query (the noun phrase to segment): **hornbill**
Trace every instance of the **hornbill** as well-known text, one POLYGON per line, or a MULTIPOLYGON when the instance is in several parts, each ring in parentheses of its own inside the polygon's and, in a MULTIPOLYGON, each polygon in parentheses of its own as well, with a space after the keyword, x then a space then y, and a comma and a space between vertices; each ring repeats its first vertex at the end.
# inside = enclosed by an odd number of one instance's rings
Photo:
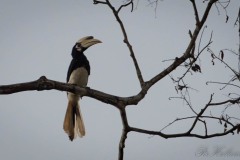
MULTIPOLYGON (((94 44, 101 43, 101 41, 97 39, 96 38, 95 40, 93 36, 89 36, 82 38, 76 42, 77 43, 73 46, 71 56, 72 54, 72 60, 68 69, 67 76, 67 83, 76 85, 81 87, 85 87, 86 86, 88 81, 88 77, 90 74, 90 67, 89 62, 84 54, 84 51, 94 44)), ((82 116, 80 110, 80 106, 78 102, 80 98, 80 95, 74 94, 70 92, 67 93, 68 100, 68 104, 65 116, 63 127, 64 131, 68 134, 69 138, 71 141, 79 135, 81 137, 85 135, 85 129, 82 116)))

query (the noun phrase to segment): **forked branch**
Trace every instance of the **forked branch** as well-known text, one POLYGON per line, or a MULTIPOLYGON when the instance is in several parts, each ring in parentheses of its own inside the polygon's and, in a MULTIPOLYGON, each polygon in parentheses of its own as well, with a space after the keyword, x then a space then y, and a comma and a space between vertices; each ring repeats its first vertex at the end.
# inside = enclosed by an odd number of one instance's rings
MULTIPOLYGON (((127 46, 130 52, 130 55, 132 59, 136 70, 137 76, 139 80, 140 85, 143 89, 144 84, 144 80, 140 69, 134 52, 132 46, 129 41, 128 38, 127 33, 122 21, 119 16, 119 14, 120 10, 124 7, 126 7, 130 5, 132 6, 132 11, 133 9, 133 2, 132 0, 128 3, 120 6, 118 10, 116 10, 112 4, 111 4, 109 0, 107 0, 103 3, 100 4, 106 4, 112 11, 116 19, 120 26, 121 30, 123 34, 124 39, 123 41, 127 46)), ((98 4, 98 1, 94 0, 94 4, 98 4)))

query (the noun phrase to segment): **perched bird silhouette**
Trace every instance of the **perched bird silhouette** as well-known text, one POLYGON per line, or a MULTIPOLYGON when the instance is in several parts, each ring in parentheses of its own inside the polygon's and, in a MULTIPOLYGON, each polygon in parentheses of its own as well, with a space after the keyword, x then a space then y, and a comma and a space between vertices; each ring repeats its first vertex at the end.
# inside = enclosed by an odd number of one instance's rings
MULTIPOLYGON (((90 67, 89 62, 83 52, 91 46, 101 42, 100 40, 96 39, 95 40, 93 36, 88 36, 83 38, 82 38, 76 42, 72 49, 72 60, 68 69, 67 78, 67 83, 76 85, 81 87, 85 87, 86 86, 88 81, 88 77, 90 74, 90 67)), ((80 109, 79 101, 80 97, 80 95, 74 94, 70 92, 67 93, 68 100, 68 104, 65 116, 63 127, 64 131, 68 134, 69 138, 71 141, 78 136, 81 137, 85 135, 86 133, 82 115, 80 109)))

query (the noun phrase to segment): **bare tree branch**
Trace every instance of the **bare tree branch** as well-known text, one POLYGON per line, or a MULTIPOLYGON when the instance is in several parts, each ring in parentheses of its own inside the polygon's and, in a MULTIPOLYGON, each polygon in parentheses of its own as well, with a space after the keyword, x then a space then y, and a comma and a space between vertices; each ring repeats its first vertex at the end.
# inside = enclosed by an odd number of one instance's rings
POLYGON ((150 87, 163 78, 175 69, 185 61, 189 58, 191 57, 191 51, 195 45, 195 42, 201 29, 207 18, 209 13, 212 6, 217 0, 210 0, 208 4, 206 9, 205 10, 204 14, 200 22, 200 23, 197 24, 195 29, 193 33, 191 41, 190 41, 186 50, 180 58, 176 57, 174 62, 167 68, 163 71, 157 75, 153 77, 153 78, 146 82, 149 87, 150 87))
MULTIPOLYGON (((103 4, 109 5, 108 6, 112 11, 115 17, 119 24, 123 34, 124 38, 123 42, 126 44, 130 52, 130 55, 132 58, 136 71, 140 84, 140 85, 143 89, 144 84, 144 80, 142 76, 142 74, 137 61, 133 50, 132 46, 129 41, 128 38, 125 27, 124 26, 119 16, 119 12, 123 6, 124 7, 125 7, 131 4, 133 7, 133 2, 131 1, 125 5, 120 6, 120 7, 117 11, 112 5, 109 0, 105 0, 107 1, 103 4)), ((95 4, 97 4, 96 2, 95 4)))
POLYGON ((194 128, 195 127, 197 122, 199 119, 199 117, 201 117, 210 104, 212 100, 213 94, 212 94, 209 101, 203 109, 201 109, 201 110, 196 117, 195 120, 192 125, 188 132, 189 133, 191 133, 194 128))
POLYGON ((127 3, 122 5, 118 8, 117 12, 119 15, 119 13, 123 7, 127 7, 127 6, 131 5, 131 13, 133 10, 133 0, 131 0, 127 3))
MULTIPOLYGON (((233 128, 234 126, 234 124, 225 119, 224 119, 221 117, 207 116, 203 116, 203 115, 198 118, 206 119, 210 119, 217 120, 222 124, 221 120, 222 121, 232 126, 233 128)), ((175 123, 179 121, 181 121, 191 119, 196 119, 196 116, 188 116, 190 117, 177 118, 173 121, 171 122, 160 130, 161 131, 162 131, 167 128, 174 124, 175 123)), ((231 117, 232 119, 236 119, 236 120, 240 121, 240 120, 235 118, 231 117)))
POLYGON ((230 117, 227 119, 222 118, 224 117, 218 118, 219 117, 202 116, 203 114, 209 106, 217 106, 222 105, 228 103, 234 104, 236 103, 240 103, 240 97, 237 98, 232 100, 228 100, 221 102, 215 103, 211 103, 212 101, 213 96, 212 94, 209 101, 202 110, 199 112, 197 116, 195 116, 180 118, 175 119, 174 121, 170 123, 162 129, 159 131, 151 131, 133 127, 130 127, 130 131, 131 131, 148 134, 152 135, 156 135, 160 136, 164 138, 168 138, 187 137, 195 137, 204 139, 209 138, 222 136, 226 135, 230 133, 234 133, 234 131, 239 129, 240 125, 240 124, 237 124, 235 125, 228 121, 230 117), (168 127, 177 121, 188 119, 190 119, 193 118, 195 119, 191 127, 188 131, 184 133, 174 134, 165 134, 161 132, 164 129, 168 127), (218 120, 222 123, 221 121, 224 121, 226 125, 227 124, 231 124, 231 127, 228 131, 225 125, 225 131, 221 133, 207 134, 207 131, 206 122, 199 119, 200 118, 209 118, 218 120), (197 121, 200 121, 204 123, 205 129, 205 135, 195 134, 193 134, 191 133, 194 128, 195 128, 197 121))
MULTIPOLYGON (((124 99, 126 98, 122 97, 119 97, 101 92, 96 90, 91 89, 88 87, 82 88, 84 87, 79 87, 75 85, 64 83, 47 79, 44 75, 37 80, 31 82, 23 83, 8 85, 1 85, 0 88, 0 95, 7 94, 18 93, 16 92, 30 91, 37 90, 35 91, 51 90, 53 89, 61 91, 66 91, 78 94, 82 96, 86 96, 91 97, 103 102, 103 103, 112 104, 112 105, 117 107, 120 100, 121 101, 125 101, 125 103, 129 103, 127 99, 129 98, 124 99)), ((131 97, 130 99, 133 100, 135 98, 131 97)), ((130 102, 130 103, 133 102, 133 101, 130 102)))
POLYGON ((147 134, 152 135, 157 135, 166 139, 171 138, 188 137, 194 137, 202 139, 206 139, 216 137, 224 136, 230 133, 232 133, 237 130, 240 126, 238 123, 237 125, 236 125, 230 129, 225 131, 226 132, 212 134, 208 135, 203 135, 188 133, 189 132, 174 134, 165 134, 161 132, 157 131, 153 131, 141 129, 140 128, 130 127, 130 130, 135 132, 147 134))
MULTIPOLYGON (((203 36, 204 31, 206 27, 207 26, 205 26, 202 31, 199 42, 198 48, 198 52, 196 56, 194 55, 195 45, 194 45, 190 55, 189 60, 190 62, 189 63, 185 62, 184 67, 187 67, 187 70, 183 73, 181 77, 177 77, 179 78, 176 80, 172 77, 171 78, 175 84, 176 82, 177 84, 177 86, 181 86, 180 83, 181 81, 182 83, 184 78, 187 74, 188 73, 192 73, 190 72, 191 68, 194 72, 201 72, 201 69, 199 65, 195 63, 198 59, 199 57, 207 47, 209 47, 212 42, 212 32, 211 35, 207 44, 200 50, 201 41, 203 36)), ((192 38, 192 34, 190 30, 189 33, 191 38, 192 38)), ((185 88, 187 89, 186 85, 184 85, 184 89, 185 88)), ((182 88, 179 88, 179 90, 182 90, 182 88)))
POLYGON ((108 4, 105 2, 97 0, 93 0, 93 3, 96 4, 108 4))
POLYGON ((196 24, 197 26, 200 21, 199 20, 199 16, 198 11, 196 5, 195 0, 190 0, 192 3, 194 10, 195 17, 196 21, 196 24))
POLYGON ((127 138, 127 135, 130 130, 129 131, 129 126, 128 124, 126 112, 125 107, 120 107, 121 109, 120 108, 120 113, 122 121, 123 126, 121 138, 119 144, 119 152, 118 159, 121 160, 123 159, 124 154, 125 142, 127 138))

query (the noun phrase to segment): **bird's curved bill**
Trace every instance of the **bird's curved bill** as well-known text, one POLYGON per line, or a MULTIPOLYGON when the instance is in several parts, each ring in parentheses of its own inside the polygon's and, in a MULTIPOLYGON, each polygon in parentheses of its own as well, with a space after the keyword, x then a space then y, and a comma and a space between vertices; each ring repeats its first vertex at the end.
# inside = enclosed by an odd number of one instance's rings
POLYGON ((102 43, 100 40, 96 39, 95 40, 93 36, 89 36, 82 38, 77 42, 80 43, 82 47, 87 48, 98 43, 102 43))

